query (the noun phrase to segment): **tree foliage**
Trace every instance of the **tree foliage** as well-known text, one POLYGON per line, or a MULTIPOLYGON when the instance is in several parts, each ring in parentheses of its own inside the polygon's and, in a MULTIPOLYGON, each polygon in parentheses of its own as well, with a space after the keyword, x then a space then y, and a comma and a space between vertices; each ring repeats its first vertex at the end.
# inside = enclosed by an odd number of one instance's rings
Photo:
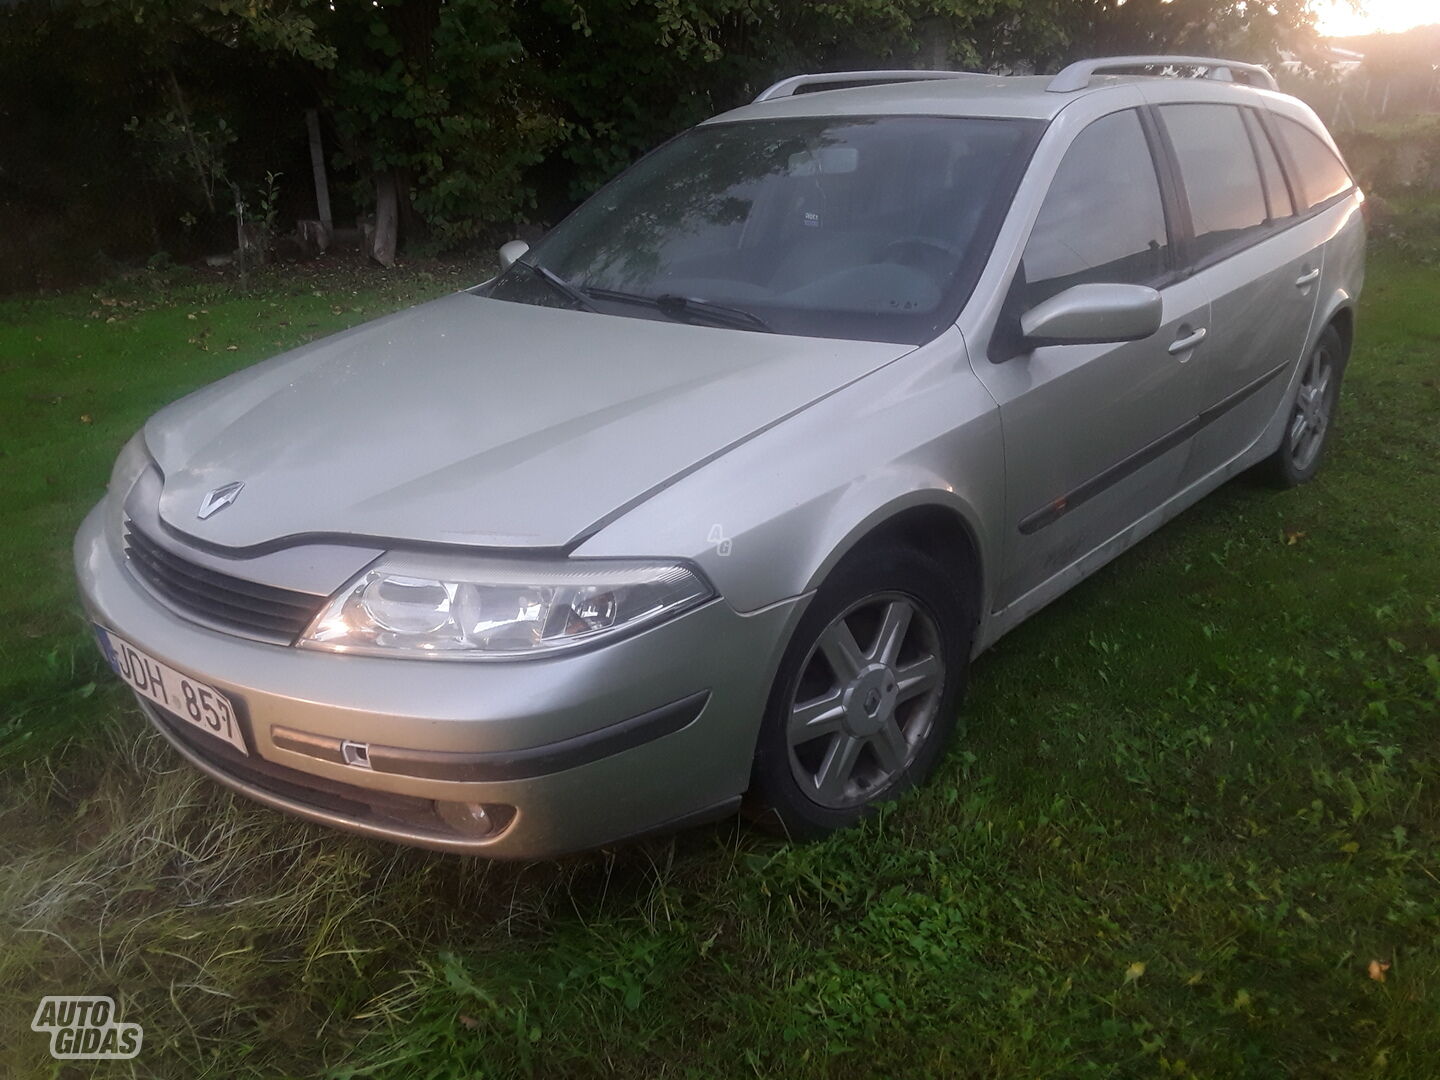
POLYGON ((1276 59, 1281 49, 1302 44, 1313 35, 1314 16, 1307 0, 1185 0, 1053 0, 1048 6, 1055 25, 1057 47, 1051 58, 1070 53, 1117 55, 1140 53, 1162 53, 1220 55, 1236 59, 1265 61, 1276 59))
MULTIPOLYGON (((1245 59, 1269 59, 1310 32, 1306 0, 773 0, 166 0, 22 0, 0 9, 0 135, 35 139, 43 129, 71 139, 51 122, 68 111, 59 97, 31 95, 17 73, 46 70, 46 82, 95 108, 87 126, 106 130, 101 143, 146 197, 144 207, 131 207, 155 242, 183 244, 182 220, 198 220, 197 239, 218 237, 216 183, 257 186, 267 172, 306 176, 303 111, 321 109, 348 212, 364 213, 381 175, 396 182, 407 239, 446 247, 526 217, 552 217, 661 140, 708 115, 743 103, 774 79, 803 70, 950 65, 999 70, 1047 70, 1076 55, 1141 51, 1218 51, 1245 59)), ((39 161, 0 171, 0 218, 45 182, 78 194, 73 176, 58 178, 39 161)), ((283 195, 288 212, 304 217, 306 193, 293 181, 283 195)), ((85 156, 78 146, 52 148, 55 163, 85 156)), ((124 210, 92 193, 84 196, 121 215, 124 210)), ((134 248, 134 228, 117 246, 134 248)))

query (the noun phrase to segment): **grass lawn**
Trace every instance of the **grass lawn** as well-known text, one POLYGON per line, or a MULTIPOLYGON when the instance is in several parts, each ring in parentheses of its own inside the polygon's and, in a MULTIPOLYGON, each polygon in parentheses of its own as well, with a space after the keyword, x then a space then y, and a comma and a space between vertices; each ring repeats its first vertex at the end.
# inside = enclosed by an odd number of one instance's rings
POLYGON ((234 799, 178 762, 98 663, 73 597, 68 542, 122 442, 159 404, 287 345, 461 283, 449 270, 273 279, 244 297, 216 285, 165 282, 0 306, 0 913, 0 1075, 91 1075, 89 1066, 57 1073, 29 1020, 42 993, 110 993, 146 1033, 139 1060, 96 1067, 94 1076, 659 1077, 1432 1077, 1440 1073, 1440 732, 1440 271, 1376 255, 1331 457, 1315 483, 1289 493, 1232 483, 1020 628, 976 664, 967 725, 933 783, 861 830, 812 846, 787 846, 729 824, 550 864, 493 864, 401 849, 331 833, 234 799))

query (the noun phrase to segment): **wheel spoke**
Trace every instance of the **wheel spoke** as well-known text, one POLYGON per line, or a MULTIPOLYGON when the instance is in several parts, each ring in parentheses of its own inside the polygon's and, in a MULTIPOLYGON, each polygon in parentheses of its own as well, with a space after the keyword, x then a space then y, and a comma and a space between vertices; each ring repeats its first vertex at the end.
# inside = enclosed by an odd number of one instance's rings
POLYGON ((889 665, 893 665, 908 632, 914 608, 907 602, 902 600, 894 600, 887 605, 875 643, 868 658, 889 665))
POLYGON ((854 771, 862 744, 862 740, 840 732, 835 736, 815 777, 817 792, 823 798, 834 800, 841 798, 854 771))
POLYGON ((849 682, 857 676, 865 663, 864 657, 846 621, 838 620, 824 631, 818 642, 821 652, 839 682, 844 683, 849 682))
POLYGON ((941 674, 941 666, 936 656, 928 655, 895 670, 898 693, 896 703, 906 701, 932 689, 941 674))
POLYGON ((894 774, 904 767, 909 749, 907 742, 896 718, 892 715, 872 739, 871 746, 883 769, 889 774, 894 774))
POLYGON ((817 699, 797 705, 792 709, 788 730, 790 746, 798 746, 824 735, 833 733, 840 730, 844 712, 841 693, 837 690, 817 699))
POLYGON ((1289 437, 1290 445, 1298 450, 1301 439, 1308 427, 1308 422, 1306 413, 1302 410, 1297 412, 1290 430, 1289 437))

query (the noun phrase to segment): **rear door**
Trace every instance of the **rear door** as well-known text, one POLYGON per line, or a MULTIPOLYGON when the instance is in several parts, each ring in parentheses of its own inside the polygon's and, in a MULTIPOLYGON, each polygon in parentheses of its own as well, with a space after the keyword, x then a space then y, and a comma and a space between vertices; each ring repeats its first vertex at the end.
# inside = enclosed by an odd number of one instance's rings
POLYGON ((1102 115, 1078 132, 1065 150, 1032 226, 985 357, 975 358, 974 370, 1000 406, 1006 457, 1005 569, 996 594, 997 607, 1008 605, 1140 519, 1178 490, 1200 401, 1202 344, 1209 321, 1209 305, 1200 289, 1174 276, 1173 242, 1157 168, 1155 133, 1137 108, 1102 115), (1147 340, 1113 345, 1072 345, 1026 348, 1017 340, 1019 315, 1072 285, 1093 282, 1149 285, 1160 289, 1164 305, 1162 330, 1147 340))
POLYGON ((1225 102, 1160 104, 1155 110, 1180 182, 1178 196, 1187 205, 1191 231, 1182 247, 1185 273, 1211 297, 1210 339, 1207 344, 1199 428, 1186 474, 1187 482, 1210 474, 1238 456, 1257 439, 1286 394, 1289 374, 1307 343, 1323 268, 1323 241, 1310 230, 1297 229, 1297 199, 1289 187, 1275 146, 1257 110, 1225 102))

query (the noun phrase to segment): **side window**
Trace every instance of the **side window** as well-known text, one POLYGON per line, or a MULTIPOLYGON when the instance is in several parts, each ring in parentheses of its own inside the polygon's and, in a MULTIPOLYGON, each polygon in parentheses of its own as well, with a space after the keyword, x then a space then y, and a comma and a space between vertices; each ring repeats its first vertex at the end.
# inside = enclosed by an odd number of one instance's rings
POLYGON ((1252 110, 1246 109, 1243 114, 1246 126, 1259 161, 1271 220, 1278 221, 1292 218, 1296 212, 1276 151, 1264 127, 1252 110))
POLYGON ((1073 285, 1084 283, 1148 284, 1166 272, 1167 230, 1153 157, 1137 112, 1129 109, 1099 119, 1082 131, 1067 151, 1043 203, 1022 258, 1020 286, 1023 290, 1022 309, 1027 309, 1073 285))
POLYGON ((1283 117, 1276 117, 1276 125, 1297 171, 1297 183, 1305 210, 1312 209, 1332 197, 1350 189, 1352 181, 1344 165, 1324 141, 1312 131, 1296 121, 1283 117))
POLYGON ((1214 104, 1162 105, 1160 112, 1175 151, 1194 226, 1194 258, 1197 262, 1245 238, 1265 225, 1268 214, 1258 163, 1238 107, 1214 104))

